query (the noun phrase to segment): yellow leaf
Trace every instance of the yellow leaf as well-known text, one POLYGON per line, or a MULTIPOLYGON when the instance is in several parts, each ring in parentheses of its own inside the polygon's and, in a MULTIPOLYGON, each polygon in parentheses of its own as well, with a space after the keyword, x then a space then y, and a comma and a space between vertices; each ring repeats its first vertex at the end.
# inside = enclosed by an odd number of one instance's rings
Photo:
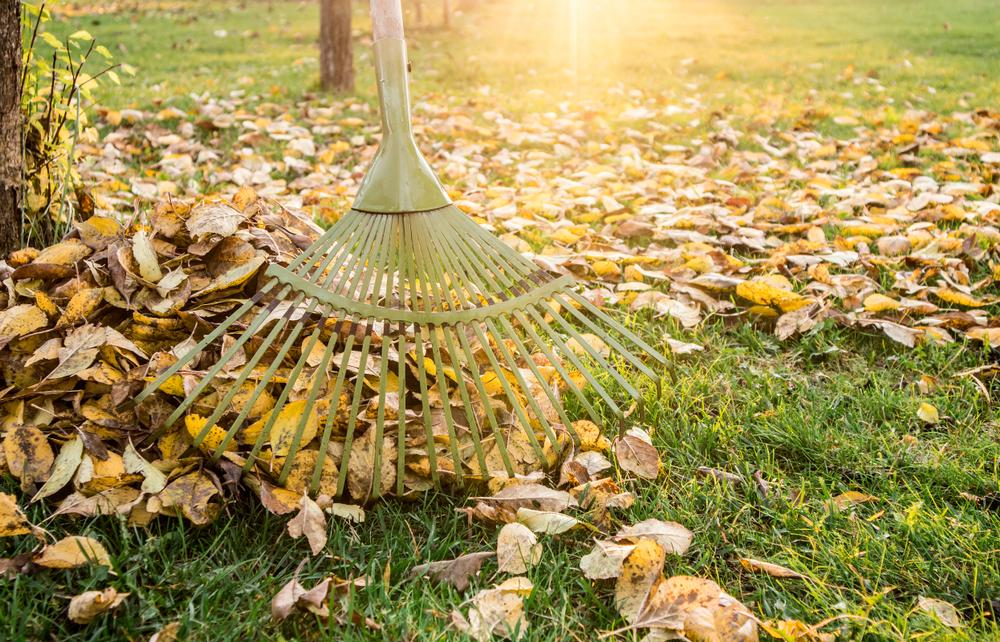
POLYGON ((981 300, 961 292, 947 288, 936 288, 931 290, 937 298, 945 302, 964 307, 973 308, 983 307, 988 304, 981 300))
POLYGON ((0 345, 4 344, 10 339, 28 334, 44 327, 48 324, 48 320, 42 309, 32 304, 19 304, 0 312, 0 345))
POLYGON ((736 293, 741 297, 759 305, 776 306, 785 312, 794 311, 810 303, 811 299, 790 291, 782 289, 761 281, 743 281, 736 286, 736 293))
POLYGON ((276 456, 284 457, 290 452, 293 442, 297 442, 297 448, 302 449, 316 436, 321 420, 329 406, 328 402, 321 400, 314 402, 307 418, 303 416, 306 410, 307 400, 300 400, 286 404, 278 414, 270 431, 270 443, 276 456))
POLYGON ((922 402, 918 408, 917 415, 922 421, 928 424, 935 424, 939 422, 939 413, 936 407, 926 402, 922 402))
POLYGON ((29 489, 34 482, 44 481, 48 479, 50 470, 54 462, 54 454, 45 435, 35 426, 19 426, 7 432, 3 444, 3 453, 10 473, 21 481, 22 489, 29 489))
POLYGON ((33 533, 34 528, 28 521, 26 517, 17 505, 16 500, 12 495, 5 493, 0 493, 0 537, 8 537, 33 533))
MULTIPOLYGON (((226 431, 217 425, 213 424, 207 431, 201 443, 196 446, 205 453, 212 453, 222 444, 226 437, 226 431)), ((195 414, 185 415, 185 429, 192 440, 197 440, 198 436, 204 431, 208 418, 195 414)), ((227 446, 226 450, 229 451, 235 450, 235 445, 232 441, 227 446)))
POLYGON ((603 279, 618 279, 621 275, 621 271, 618 265, 612 261, 606 260, 598 260, 592 264, 592 269, 595 275, 603 279))
POLYGON ((81 536, 69 536, 51 545, 47 546, 37 555, 33 559, 34 563, 42 567, 63 569, 76 568, 90 564, 105 566, 110 568, 112 566, 109 554, 102 544, 93 538, 81 536))
POLYGON ((104 292, 103 288, 85 288, 78 291, 72 296, 56 326, 61 327, 70 326, 82 321, 87 321, 89 316, 93 313, 104 300, 104 292))
POLYGON ((876 293, 868 296, 864 299, 863 304, 866 311, 877 313, 889 310, 895 310, 901 307, 901 303, 887 296, 876 293))
POLYGON ((877 497, 856 491, 848 491, 833 498, 833 502, 836 507, 842 510, 860 504, 878 501, 877 497))

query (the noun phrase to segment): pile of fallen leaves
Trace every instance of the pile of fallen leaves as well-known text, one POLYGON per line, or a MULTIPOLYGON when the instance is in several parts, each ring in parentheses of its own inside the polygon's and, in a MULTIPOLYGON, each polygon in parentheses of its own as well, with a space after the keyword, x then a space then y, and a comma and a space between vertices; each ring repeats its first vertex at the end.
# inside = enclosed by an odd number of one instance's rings
MULTIPOLYGON (((120 221, 111 217, 93 216, 77 224, 74 232, 61 242, 40 250, 28 248, 14 252, 1 266, 3 309, 0 313, 0 363, 3 379, 1 473, 13 475, 34 499, 58 499, 57 514, 92 515, 118 513, 141 525, 157 514, 181 514, 197 524, 207 524, 218 513, 221 498, 238 479, 239 466, 206 466, 207 455, 192 447, 187 424, 153 438, 170 406, 166 393, 150 403, 130 409, 127 403, 160 367, 211 329, 215 320, 240 305, 256 286, 257 275, 268 261, 286 261, 311 243, 318 230, 312 223, 285 210, 270 206, 248 188, 229 202, 204 203, 194 207, 174 202, 161 203, 145 220, 120 221)), ((183 384, 171 392, 184 396, 183 384)))
MULTIPOLYGON (((554 469, 571 441, 551 402, 538 406, 560 431, 554 443, 535 425, 520 427, 495 373, 485 370, 480 383, 501 426, 502 450, 492 434, 479 446, 466 422, 469 411, 485 422, 481 398, 463 413, 463 370, 445 366, 446 374, 421 387, 407 383, 407 399, 400 400, 398 372, 420 376, 414 339, 406 355, 383 346, 383 324, 337 323, 318 315, 296 317, 306 326, 299 341, 285 347, 261 342, 270 325, 300 310, 284 299, 264 300, 141 404, 129 401, 234 310, 262 292, 263 268, 270 262, 286 263, 314 240, 317 229, 310 222, 264 200, 246 186, 229 199, 189 205, 174 201, 159 204, 146 218, 124 222, 97 214, 77 224, 73 234, 49 248, 16 250, 0 268, 6 287, 0 319, 0 363, 4 379, 0 471, 12 474, 33 498, 58 501, 57 514, 126 514, 131 523, 144 524, 159 514, 182 515, 196 524, 207 524, 218 514, 223 500, 248 486, 274 514, 292 513, 307 490, 329 509, 336 496, 363 503, 372 497, 372 488, 412 495, 465 476, 483 481, 505 468, 497 450, 512 462, 512 473, 525 474, 554 469), (333 360, 312 359, 310 334, 340 353, 333 360), (244 334, 249 316, 268 315, 259 333, 244 334), (205 371, 233 346, 238 349, 210 376, 205 371), (362 370, 360 338, 374 346, 362 370), (184 413, 181 422, 164 421, 175 411, 184 413), (214 425, 207 425, 216 408, 224 408, 214 425), (374 429, 378 416, 385 418, 385 431, 374 429), (277 404, 287 383, 287 404, 277 404)), ((648 441, 626 434, 621 464, 657 476, 657 455, 648 441)), ((596 424, 580 420, 572 427, 584 446, 608 441, 596 424)), ((568 474, 586 477, 586 460, 568 474)), ((424 367, 433 375, 434 362, 424 356, 424 367)))

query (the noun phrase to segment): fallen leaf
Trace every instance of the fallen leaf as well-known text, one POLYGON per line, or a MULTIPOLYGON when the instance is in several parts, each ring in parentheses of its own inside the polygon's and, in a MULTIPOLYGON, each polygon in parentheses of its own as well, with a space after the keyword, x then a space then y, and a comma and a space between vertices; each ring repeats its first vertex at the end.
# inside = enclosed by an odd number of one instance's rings
POLYGON ((432 581, 451 585, 460 592, 464 591, 470 585, 471 577, 476 576, 485 560, 493 557, 495 553, 491 551, 485 551, 463 555, 451 560, 447 560, 425 563, 413 567, 410 572, 410 577, 417 577, 428 576, 432 581))
POLYGON ((122 457, 125 470, 130 473, 143 475, 144 479, 141 486, 142 493, 154 494, 158 493, 164 489, 167 483, 167 476, 162 472, 147 461, 137 452, 130 441, 126 446, 122 457))
POLYGON ((287 523, 287 529, 290 536, 295 539, 305 535, 309 544, 312 554, 316 555, 323 550, 327 542, 326 519, 324 514, 315 501, 303 494, 300 503, 300 511, 287 523))
POLYGON ((836 496, 832 500, 833 504, 840 510, 855 506, 860 504, 878 501, 877 497, 856 491, 848 491, 836 496))
POLYGON ((926 402, 922 402, 918 408, 917 413, 918 418, 925 423, 930 424, 935 424, 939 422, 939 414, 936 407, 926 402))
POLYGON ((542 553, 542 547, 534 533, 527 527, 519 523, 507 523, 501 530, 498 536, 497 547, 497 558, 499 570, 506 573, 515 574, 525 573, 540 561, 542 553))
POLYGON ((505 637, 516 636, 516 640, 525 634, 527 627, 524 611, 524 598, 530 595, 533 589, 532 583, 526 577, 512 577, 495 587, 481 591, 472 598, 468 618, 452 619, 464 632, 480 642, 487 642, 496 636, 505 637))
POLYGON ((803 575, 795 571, 779 565, 750 558, 740 558, 740 565, 747 570, 753 572, 765 573, 773 577, 781 578, 804 579, 803 575))
POLYGON ((35 533, 34 528, 17 505, 16 500, 12 495, 0 492, 0 537, 6 537, 30 534, 35 533))
POLYGON ((30 489, 34 483, 47 480, 55 458, 54 454, 44 433, 34 426, 19 426, 7 432, 3 442, 3 449, 7 467, 11 475, 20 480, 22 489, 30 489))
POLYGON ((632 551, 626 558, 616 583, 614 600, 615 606, 627 623, 634 624, 646 607, 652 589, 661 578, 665 554, 663 547, 653 539, 642 538, 635 545, 632 551))
POLYGON ((106 612, 119 606, 130 594, 126 593, 119 593, 113 588, 109 587, 100 591, 88 591, 73 597, 69 605, 68 616, 71 621, 77 624, 87 624, 106 612))
POLYGON ((950 628, 961 628, 963 625, 962 619, 955 606, 948 602, 939 599, 919 596, 917 603, 917 608, 924 612, 932 615, 938 619, 941 623, 950 628))
POLYGON ((581 558, 580 567, 587 579, 614 579, 621 575, 624 562, 627 557, 635 548, 635 544, 620 544, 598 540, 591 552, 581 558))
POLYGON ((83 441, 78 437, 74 437, 63 445, 54 461, 47 480, 31 500, 35 501, 47 497, 59 491, 71 480, 83 458, 83 441))
POLYGON ((616 458, 619 466, 624 470, 646 479, 655 479, 659 476, 660 464, 659 454, 646 435, 640 431, 634 429, 615 441, 614 446, 616 458))
POLYGON ((33 562, 39 566, 62 569, 76 568, 90 564, 112 567, 110 556, 102 544, 93 538, 82 536, 68 536, 51 545, 47 546, 33 558, 33 562))
POLYGON ((560 534, 569 530, 579 524, 578 520, 571 516, 552 511, 540 511, 522 507, 517 510, 516 517, 517 522, 524 525, 534 532, 552 535, 560 534))
POLYGON ((693 533, 683 526, 675 522, 669 522, 656 519, 647 519, 633 525, 622 527, 614 537, 614 541, 635 543, 644 538, 651 539, 657 542, 663 549, 667 553, 682 555, 688 550, 693 538, 693 533))

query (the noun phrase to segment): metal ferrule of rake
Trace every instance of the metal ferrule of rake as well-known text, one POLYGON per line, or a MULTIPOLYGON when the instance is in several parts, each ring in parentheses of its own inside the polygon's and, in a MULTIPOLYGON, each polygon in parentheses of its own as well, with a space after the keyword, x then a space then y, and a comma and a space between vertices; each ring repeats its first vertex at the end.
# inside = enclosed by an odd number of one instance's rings
POLYGON ((146 386, 133 402, 140 404, 176 374, 197 374, 201 377, 154 435, 166 430, 184 416, 215 382, 227 363, 249 343, 257 346, 237 375, 218 387, 219 397, 193 444, 200 447, 213 427, 235 412, 212 456, 220 457, 230 448, 262 394, 268 391, 301 335, 300 355, 284 376, 284 384, 245 460, 244 471, 262 462, 262 450, 291 395, 304 393, 304 405, 286 452, 271 453, 264 461, 276 469, 278 484, 285 484, 306 438, 306 426, 321 400, 330 405, 316 434, 319 451, 308 483, 311 494, 319 490, 329 461, 340 398, 349 393, 349 407, 340 460, 335 462, 337 495, 345 494, 353 443, 366 434, 359 424, 369 360, 378 359, 378 385, 373 438, 372 482, 366 498, 391 490, 381 487, 388 411, 395 410, 395 492, 405 492, 408 396, 416 392, 425 443, 423 450, 434 486, 445 476, 457 483, 491 474, 488 452, 493 447, 506 475, 517 471, 507 444, 513 430, 522 430, 535 457, 545 462, 546 446, 558 453, 561 432, 578 441, 560 392, 567 389, 596 424, 602 416, 567 364, 580 374, 612 414, 622 420, 624 413, 605 385, 588 368, 587 360, 609 375, 628 396, 641 401, 641 394, 620 369, 630 366, 660 385, 659 376, 649 363, 669 364, 662 354, 574 290, 574 279, 545 272, 480 226, 455 207, 416 145, 411 125, 407 59, 400 0, 370 0, 382 130, 381 144, 360 186, 353 208, 287 266, 268 265, 265 285, 146 386), (194 370, 197 355, 236 327, 243 329, 212 366, 201 372, 194 370), (441 396, 445 435, 435 434, 429 394, 435 384, 441 396), (499 414, 485 386, 490 376, 499 383, 510 417, 499 414), (397 406, 388 408, 391 347, 396 346, 397 406), (608 359, 583 336, 584 331, 598 336, 616 356, 608 359), (330 395, 328 373, 338 347, 342 350, 330 395), (253 386, 238 414, 231 408, 237 393, 253 386), (456 413, 449 389, 449 368, 462 405, 456 413), (540 354, 555 372, 546 378, 534 357, 540 354), (436 447, 441 438, 447 441, 448 465, 436 447), (312 363, 326 329, 330 332, 317 362, 312 363), (358 374, 352 390, 346 376, 356 365, 358 374), (312 376, 306 387, 295 386, 302 376, 312 376), (458 431, 467 431, 470 443, 463 444, 458 431), (380 333, 380 348, 372 345, 376 330, 380 333), (344 339, 340 324, 351 324, 344 339), (415 371, 417 390, 409 383, 415 371), (555 412, 547 415, 543 401, 555 412))

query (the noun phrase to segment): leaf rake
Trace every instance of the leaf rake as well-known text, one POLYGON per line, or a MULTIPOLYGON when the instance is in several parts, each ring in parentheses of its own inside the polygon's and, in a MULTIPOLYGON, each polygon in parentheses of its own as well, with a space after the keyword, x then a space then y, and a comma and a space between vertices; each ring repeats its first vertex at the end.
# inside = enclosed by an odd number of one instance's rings
POLYGON ((589 384, 616 417, 624 417, 621 408, 583 360, 603 371, 636 400, 641 395, 617 367, 584 337, 580 328, 601 338, 618 357, 617 364, 630 366, 658 383, 660 378, 635 351, 665 365, 664 356, 575 291, 574 279, 544 271, 470 219, 452 203, 415 144, 410 118, 406 52, 400 0, 372 0, 373 35, 383 137, 351 210, 286 267, 270 264, 263 287, 148 385, 133 401, 139 404, 194 361, 199 353, 235 326, 246 325, 162 424, 161 432, 183 417, 245 345, 256 346, 225 392, 220 386, 212 412, 194 439, 195 447, 218 442, 210 454, 221 458, 237 437, 254 439, 243 470, 266 458, 278 470, 278 484, 285 483, 303 446, 318 437, 318 451, 308 479, 308 490, 368 499, 391 489, 381 487, 383 478, 394 479, 397 493, 403 495, 408 456, 415 451, 435 487, 444 475, 461 485, 466 477, 484 478, 501 467, 509 476, 517 472, 517 454, 508 452, 512 430, 524 431, 522 442, 540 462, 566 442, 566 434, 579 441, 559 395, 568 390, 596 424, 601 418, 583 390, 589 384), (270 413, 248 425, 253 406, 280 377, 279 370, 299 350, 270 413), (371 453, 355 465, 372 470, 368 488, 348 483, 348 471, 356 461, 351 449, 363 438, 371 453), (374 424, 359 432, 363 389, 372 377, 377 391, 374 424), (296 421, 293 431, 262 452, 276 422, 296 421), (222 438, 206 442, 220 418, 236 414, 222 438), (440 410, 430 408, 434 383, 442 399, 440 410), (232 402, 253 386, 237 415, 232 402), (462 404, 453 406, 448 381, 456 388, 462 404), (389 421, 397 424, 395 442, 384 432, 389 421), (359 373, 352 391, 345 375, 354 369, 359 373), (505 400, 509 413, 493 404, 495 396, 505 400), (409 422, 422 424, 422 430, 407 431, 409 422))

